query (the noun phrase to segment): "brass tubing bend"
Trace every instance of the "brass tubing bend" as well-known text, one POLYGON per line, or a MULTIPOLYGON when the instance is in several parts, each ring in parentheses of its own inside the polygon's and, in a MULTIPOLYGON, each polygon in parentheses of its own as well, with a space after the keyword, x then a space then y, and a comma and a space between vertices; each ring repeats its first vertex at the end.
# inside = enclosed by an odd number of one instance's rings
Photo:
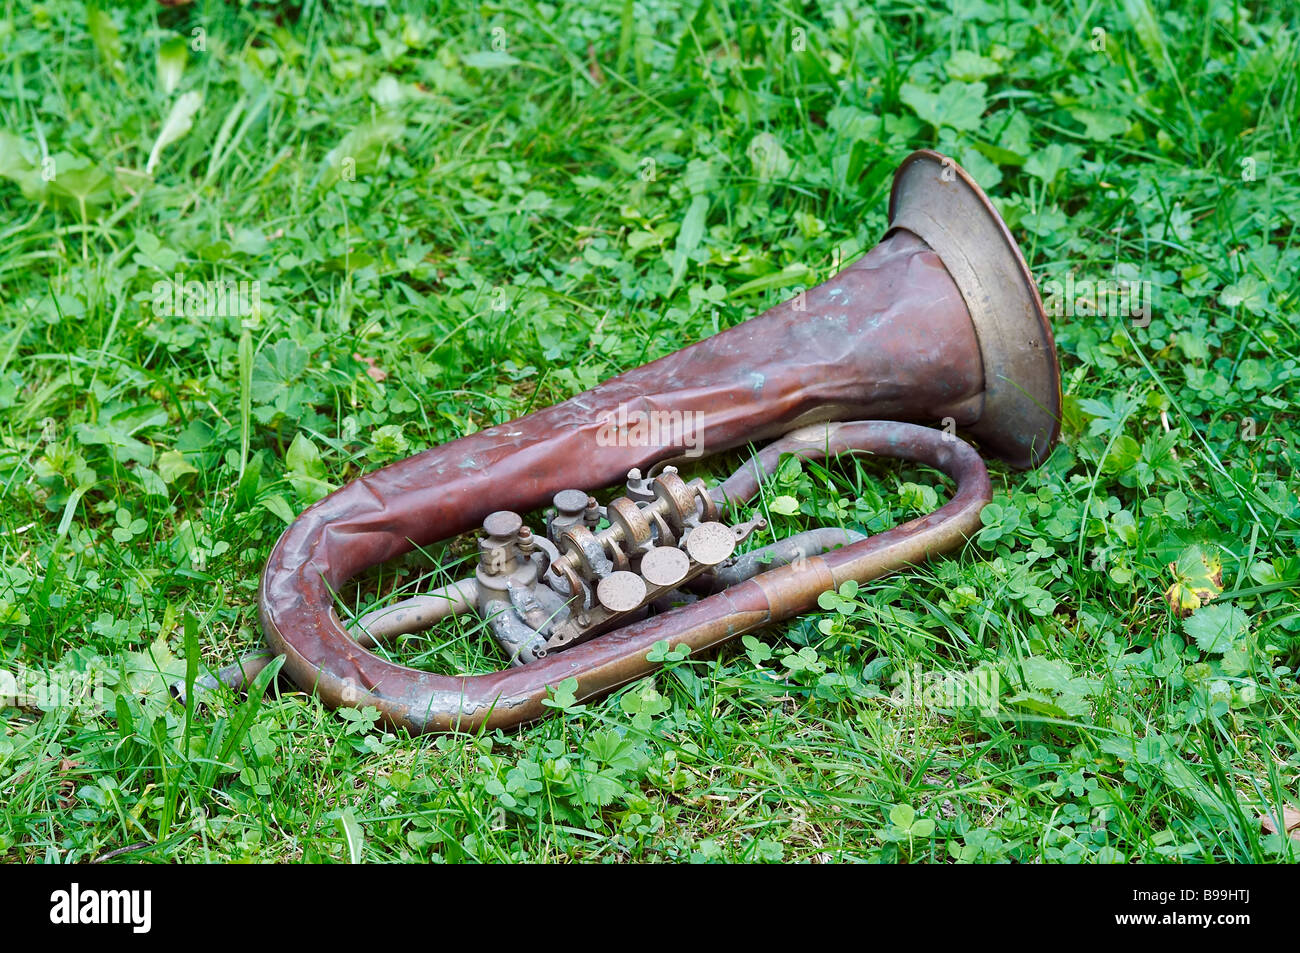
MULTIPOLYGON (((301 689, 317 692, 328 706, 376 706, 388 724, 417 732, 511 728, 548 714, 542 702, 550 688, 571 677, 578 679, 577 699, 591 699, 653 672, 658 666, 645 657, 660 640, 699 652, 759 628, 816 608, 817 596, 849 579, 866 581, 958 547, 980 527, 979 511, 991 498, 990 480, 981 458, 971 446, 941 431, 895 421, 859 421, 805 426, 768 446, 714 492, 731 506, 750 499, 786 451, 809 459, 863 452, 929 465, 947 474, 958 486, 951 500, 934 512, 875 536, 765 572, 709 597, 635 623, 523 666, 481 675, 437 675, 388 662, 365 649, 334 613, 332 593, 353 576, 411 547, 406 527, 423 517, 440 515, 441 507, 416 501, 404 512, 394 497, 367 500, 367 477, 318 503, 288 530, 275 549, 262 580, 261 613, 264 632, 273 653, 286 655, 284 671, 301 689)), ((421 524, 421 535, 429 539, 447 538, 466 529, 464 511, 421 524)), ((415 494, 427 502, 427 490, 415 494)), ((539 490, 533 505, 545 499, 539 490)))

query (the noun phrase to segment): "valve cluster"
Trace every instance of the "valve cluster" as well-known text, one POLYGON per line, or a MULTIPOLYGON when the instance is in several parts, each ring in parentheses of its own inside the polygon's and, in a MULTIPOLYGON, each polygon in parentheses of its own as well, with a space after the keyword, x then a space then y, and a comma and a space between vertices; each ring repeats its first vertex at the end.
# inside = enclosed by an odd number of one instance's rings
POLYGON ((673 466, 648 479, 637 470, 629 472, 626 493, 603 506, 582 490, 567 489, 556 494, 548 512, 545 537, 533 534, 516 512, 500 511, 490 514, 484 522, 478 570, 480 613, 494 620, 493 633, 519 665, 607 631, 698 576, 730 561, 738 543, 763 524, 762 519, 733 526, 719 521, 718 505, 701 480, 684 481, 673 466), (498 618, 504 611, 514 618, 498 618))

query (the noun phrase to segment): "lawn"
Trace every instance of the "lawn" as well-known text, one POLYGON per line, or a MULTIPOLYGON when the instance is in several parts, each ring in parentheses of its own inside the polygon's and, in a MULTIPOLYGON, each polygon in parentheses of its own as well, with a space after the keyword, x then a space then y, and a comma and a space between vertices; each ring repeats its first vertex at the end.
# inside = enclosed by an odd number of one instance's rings
MULTIPOLYGON (((303 3, 85 4, 8 3, 0 23, 0 631, 10 707, 0 708, 0 856, 9 861, 558 861, 1199 862, 1295 860, 1297 846, 1273 821, 1300 807, 1300 589, 1297 390, 1300 385, 1300 14, 1286 3, 1012 2, 788 4, 710 0, 492 4, 303 3), (555 695, 556 716, 516 733, 411 737, 384 729, 373 709, 334 711, 289 688, 187 710, 166 689, 196 665, 216 667, 258 645, 257 581, 274 541, 300 510, 362 472, 556 402, 751 316, 831 276, 883 235, 892 170, 917 147, 951 154, 991 194, 1052 305, 1065 394, 1062 442, 1041 469, 1019 473, 991 463, 995 495, 977 535, 958 556, 823 597, 823 612, 698 659, 662 652, 662 670, 596 704, 555 695), (978 706, 951 689, 976 682, 993 690, 978 706), (1096 292, 1119 283, 1130 292, 1124 307, 1096 292)), ((948 490, 932 470, 863 461, 785 467, 752 511, 770 522, 759 542, 825 522, 878 532, 930 509, 948 490)), ((465 572, 473 547, 460 540, 404 559, 339 594, 344 614, 465 572)), ((384 650, 409 664, 447 673, 502 665, 479 625, 453 622, 384 650)), ((697 468, 716 480, 741 459, 735 453, 697 468)))

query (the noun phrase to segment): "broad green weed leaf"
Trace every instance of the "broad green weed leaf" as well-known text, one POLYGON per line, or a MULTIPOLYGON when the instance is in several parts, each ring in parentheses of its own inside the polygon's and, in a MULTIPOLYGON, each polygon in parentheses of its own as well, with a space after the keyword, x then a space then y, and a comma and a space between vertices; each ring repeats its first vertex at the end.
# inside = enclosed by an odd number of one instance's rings
POLYGON ((746 152, 752 164, 754 174, 760 182, 783 179, 789 175, 793 165, 780 140, 770 133, 763 132, 754 136, 750 142, 746 152))
POLYGON ((969 82, 977 81, 1001 72, 1001 68, 997 62, 993 60, 968 50, 957 50, 948 60, 946 64, 946 70, 950 78, 954 80, 969 82))
POLYGON ((311 439, 300 431, 295 437, 286 455, 287 477, 290 483, 303 501, 307 503, 313 503, 333 490, 333 486, 324 480, 325 470, 319 450, 311 439))
POLYGON ((1218 604, 1200 609, 1183 621, 1184 631, 1202 651, 1213 653, 1223 653, 1249 633, 1250 617, 1241 609, 1234 605, 1218 604))
POLYGON ((703 237, 709 205, 709 201, 706 195, 697 195, 692 199, 677 236, 673 259, 673 274, 668 294, 669 298, 680 285, 686 271, 691 255, 699 245, 703 237))
POLYGON ((967 83, 955 81, 945 84, 936 94, 910 83, 903 83, 899 97, 924 121, 935 127, 946 126, 960 130, 972 131, 980 128, 982 115, 987 105, 987 85, 981 82, 967 83))
POLYGON ((51 158, 50 168, 52 172, 48 186, 50 195, 61 204, 75 210, 84 218, 88 219, 91 212, 106 204, 112 198, 114 184, 113 179, 95 163, 82 157, 60 152, 51 158))
POLYGON ((915 810, 910 804, 896 804, 891 809, 889 813, 890 822, 904 831, 910 830, 915 819, 915 810))
POLYGON ((793 515, 799 512, 799 502, 795 497, 788 495, 783 495, 773 498, 769 504, 769 509, 773 512, 782 515, 793 515))
POLYGON ((1027 158, 1024 167, 1025 171, 1038 178, 1046 184, 1051 185, 1062 172, 1074 166, 1082 155, 1080 147, 1053 142, 1034 152, 1027 158))
POLYGON ((386 147, 400 138, 405 127, 399 119, 386 115, 362 123, 346 134, 336 147, 327 154, 323 163, 322 186, 327 188, 343 178, 370 174, 377 171, 386 147))
POLYGON ((168 450, 159 455, 157 462, 157 469, 159 475, 166 484, 173 484, 185 476, 198 473, 198 469, 188 462, 180 451, 174 450, 168 450))

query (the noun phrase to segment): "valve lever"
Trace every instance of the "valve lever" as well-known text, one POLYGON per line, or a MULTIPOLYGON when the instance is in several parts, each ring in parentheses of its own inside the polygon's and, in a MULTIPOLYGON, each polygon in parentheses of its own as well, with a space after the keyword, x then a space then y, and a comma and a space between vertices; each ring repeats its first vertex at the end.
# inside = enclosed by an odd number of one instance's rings
POLYGON ((476 607, 482 617, 493 619, 490 629, 515 664, 527 664, 559 649, 588 640, 624 622, 699 577, 729 564, 739 543, 766 524, 761 518, 732 526, 718 521, 719 506, 701 480, 685 481, 672 466, 647 479, 634 470, 628 474, 629 495, 617 498, 604 507, 581 489, 567 489, 555 494, 544 535, 533 534, 520 515, 510 511, 494 511, 483 522, 476 607))

